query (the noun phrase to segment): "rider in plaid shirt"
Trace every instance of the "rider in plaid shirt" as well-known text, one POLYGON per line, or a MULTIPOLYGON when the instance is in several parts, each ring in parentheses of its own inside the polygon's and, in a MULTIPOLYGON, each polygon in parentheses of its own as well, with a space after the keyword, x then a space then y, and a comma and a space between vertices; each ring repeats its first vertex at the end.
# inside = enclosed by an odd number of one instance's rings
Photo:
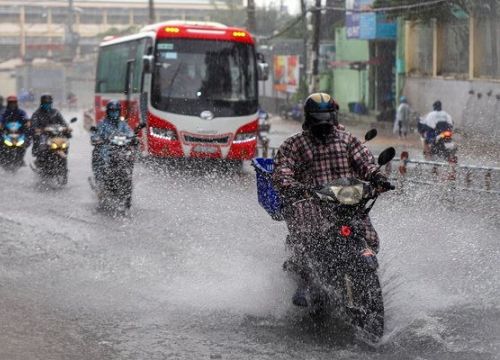
MULTIPOLYGON (((285 206, 284 214, 291 235, 287 241, 294 251, 300 241, 315 233, 325 224, 320 212, 319 206, 316 200, 307 195, 308 189, 319 187, 339 178, 357 178, 380 182, 387 181, 383 175, 379 173, 374 157, 368 149, 355 137, 338 124, 337 118, 338 106, 332 97, 323 93, 319 93, 310 95, 304 106, 305 121, 303 127, 304 131, 289 138, 281 145, 275 159, 275 168, 273 172, 273 182, 284 200, 285 206)), ((373 250, 378 251, 378 236, 367 215, 365 221, 367 243, 373 250)))
MULTIPOLYGON (((339 178, 359 178, 363 180, 370 180, 377 178, 382 181, 386 179, 378 172, 373 155, 358 139, 344 129, 337 121, 338 106, 328 94, 318 93, 310 96, 306 102, 305 108, 306 120, 303 127, 304 131, 287 139, 280 147, 275 160, 275 169, 273 173, 273 182, 287 204, 306 198, 306 189, 321 186, 339 178), (307 111, 308 102, 315 104, 319 103, 318 108, 323 105, 326 110, 315 112, 307 111), (315 120, 310 118, 319 115, 323 118, 315 120)), ((292 234, 312 231, 315 224, 310 224, 311 221, 320 221, 317 208, 312 200, 295 204, 292 216, 299 224, 287 221, 292 234), (307 220, 308 224, 302 224, 302 219, 307 220)), ((367 216, 366 221, 366 241, 376 249, 378 248, 378 236, 367 216)))

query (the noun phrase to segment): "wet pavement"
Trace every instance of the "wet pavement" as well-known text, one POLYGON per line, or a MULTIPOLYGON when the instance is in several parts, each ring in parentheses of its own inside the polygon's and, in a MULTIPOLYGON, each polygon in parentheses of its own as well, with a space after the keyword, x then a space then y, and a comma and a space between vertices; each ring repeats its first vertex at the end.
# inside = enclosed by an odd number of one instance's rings
MULTIPOLYGON (((96 211, 96 201, 87 182, 90 171, 90 147, 87 134, 78 125, 70 149, 70 178, 67 188, 52 190, 38 186, 36 177, 28 167, 15 174, 0 173, 0 359, 321 359, 488 359, 500 359, 500 285, 497 209, 488 207, 449 206, 427 190, 404 197, 389 193, 377 203, 373 213, 373 222, 382 239, 380 260, 387 312, 386 334, 380 344, 365 344, 336 323, 315 324, 308 315, 289 304, 294 286, 280 269, 285 256, 285 224, 272 221, 258 205, 253 175, 247 164, 243 173, 227 171, 189 170, 163 163, 140 164, 136 167, 133 208, 129 216, 116 218, 96 211)), ((294 131, 275 127, 274 142, 294 131)))

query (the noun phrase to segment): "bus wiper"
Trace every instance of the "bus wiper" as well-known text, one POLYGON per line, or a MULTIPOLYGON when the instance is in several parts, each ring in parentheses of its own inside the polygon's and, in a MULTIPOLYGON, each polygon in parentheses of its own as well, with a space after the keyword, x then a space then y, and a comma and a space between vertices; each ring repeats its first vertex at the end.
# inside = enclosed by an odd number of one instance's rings
POLYGON ((180 71, 181 67, 183 64, 184 63, 179 63, 178 67, 173 75, 173 76, 168 86, 169 91, 168 94, 168 99, 172 98, 171 97, 172 90, 172 86, 175 81, 176 78, 180 71))

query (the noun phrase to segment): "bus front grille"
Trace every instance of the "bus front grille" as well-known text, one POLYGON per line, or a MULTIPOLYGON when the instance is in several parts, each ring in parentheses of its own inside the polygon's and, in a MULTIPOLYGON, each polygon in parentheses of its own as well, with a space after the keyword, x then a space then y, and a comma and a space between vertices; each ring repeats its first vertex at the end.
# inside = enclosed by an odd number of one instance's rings
POLYGON ((189 135, 185 134, 184 139, 186 143, 190 143, 221 144, 228 144, 229 142, 230 137, 229 135, 225 135, 221 137, 212 137, 214 136, 206 137, 202 137, 194 135, 189 135))

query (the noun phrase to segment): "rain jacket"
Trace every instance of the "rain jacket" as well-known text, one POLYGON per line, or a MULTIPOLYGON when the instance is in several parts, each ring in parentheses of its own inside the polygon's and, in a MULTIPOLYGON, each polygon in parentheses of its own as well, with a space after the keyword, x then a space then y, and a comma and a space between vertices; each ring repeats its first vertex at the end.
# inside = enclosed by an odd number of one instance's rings
POLYGON ((109 145, 105 143, 99 144, 98 141, 105 141, 115 134, 118 133, 132 138, 135 134, 126 121, 121 121, 116 122, 106 118, 98 124, 97 129, 91 136, 91 141, 95 146, 92 162, 95 175, 97 179, 100 179, 102 165, 103 167, 109 159, 109 145))
POLYGON ((50 111, 46 111, 41 109, 37 109, 33 114, 31 119, 32 123, 34 129, 42 129, 48 126, 53 125, 57 125, 68 126, 61 113, 56 109, 51 109, 50 111))
POLYGON ((0 128, 4 128, 6 123, 11 122, 17 121, 21 122, 24 131, 27 131, 26 127, 29 120, 26 112, 22 109, 10 110, 7 108, 5 108, 4 112, 0 114, 0 128))
POLYGON ((45 137, 35 134, 35 130, 39 129, 43 130, 45 127, 53 125, 59 125, 67 127, 68 126, 62 115, 59 111, 55 109, 51 109, 50 111, 46 111, 39 108, 33 114, 31 119, 32 123, 33 135, 33 143, 32 152, 34 156, 38 156, 40 144, 45 142, 45 137))
POLYGON ((399 106, 396 113, 396 117, 394 127, 394 131, 396 134, 399 130, 402 133, 408 133, 409 129, 411 115, 411 111, 410 107, 406 102, 402 102, 399 106))

